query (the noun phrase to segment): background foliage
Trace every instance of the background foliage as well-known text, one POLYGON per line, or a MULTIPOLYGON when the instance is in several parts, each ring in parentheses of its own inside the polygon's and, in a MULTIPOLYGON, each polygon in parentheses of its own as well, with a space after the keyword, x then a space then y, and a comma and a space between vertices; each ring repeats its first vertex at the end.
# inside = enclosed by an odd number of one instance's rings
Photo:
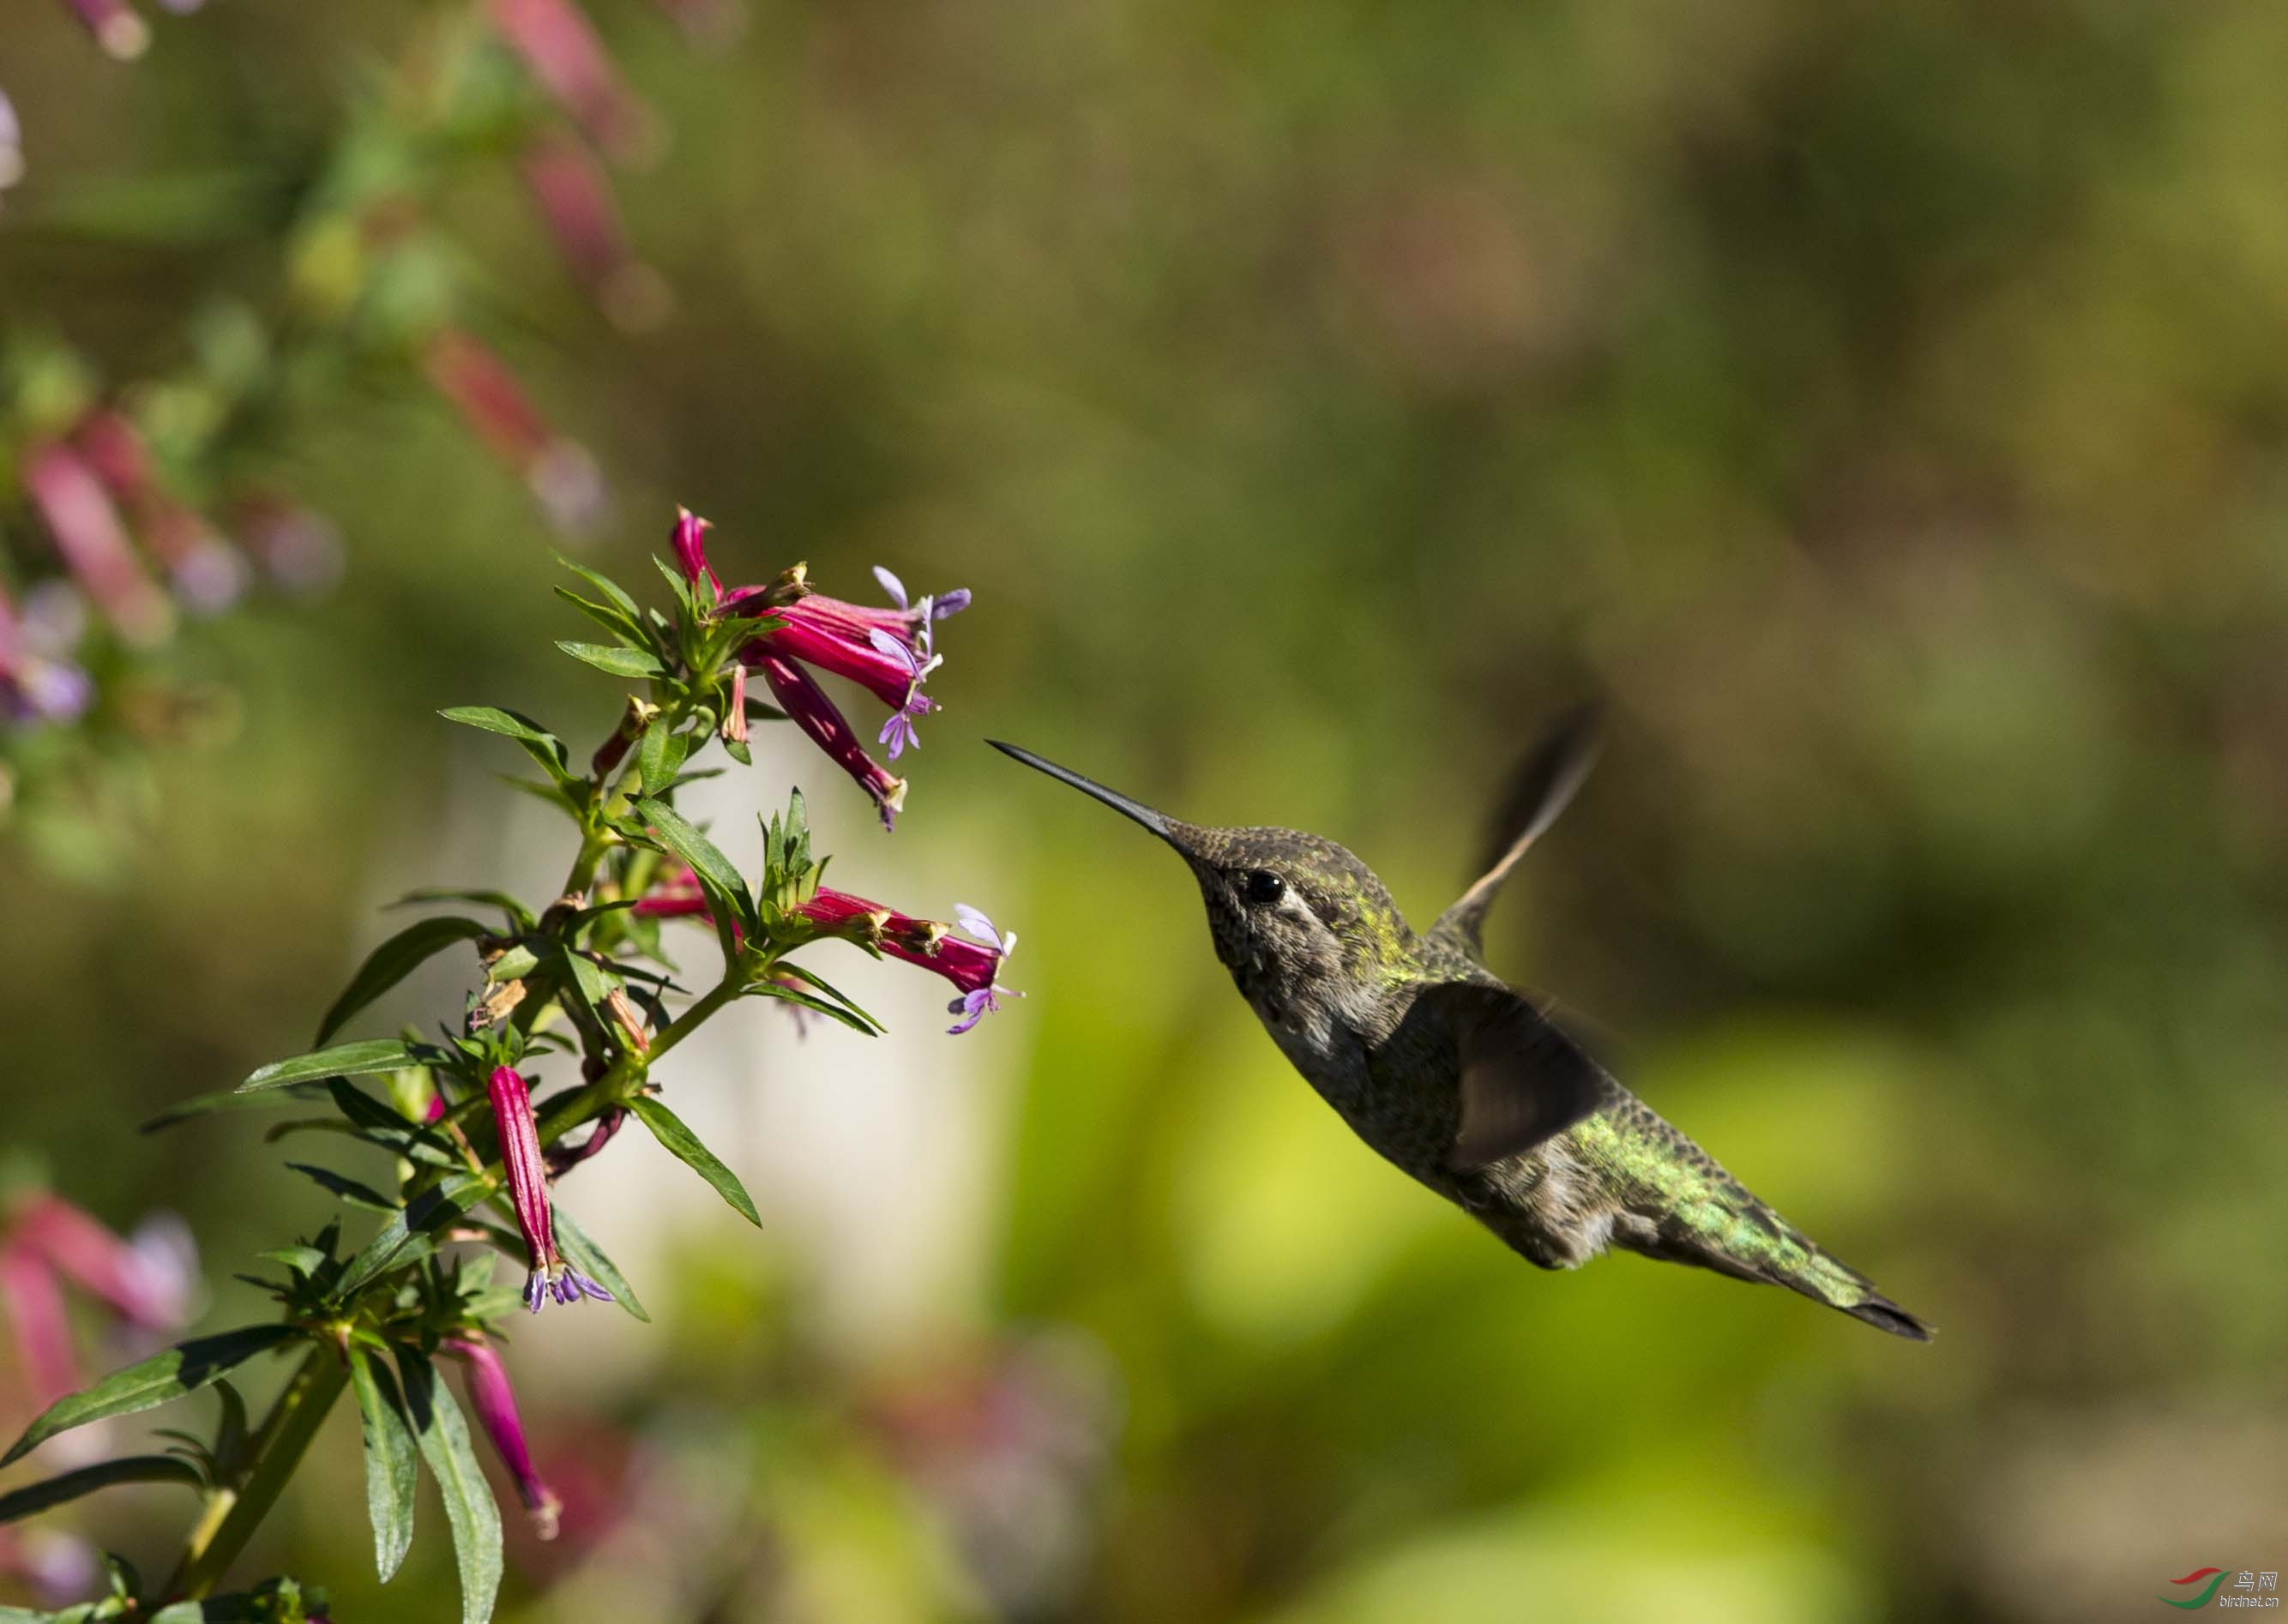
MULTIPOLYGON (((592 556, 625 573, 676 499, 713 517, 718 563, 857 580, 867 563, 974 589, 903 826, 887 841, 849 786, 790 755, 842 883, 934 907, 984 896, 1026 944, 1007 978, 1031 996, 951 1051, 894 972, 854 961, 847 984, 908 1036, 871 1046, 755 1009, 705 1049, 765 1237, 636 1180, 586 1222, 650 1263, 651 1328, 548 1320, 519 1338, 528 1405, 596 1509, 512 1571, 509 1616, 1281 1620, 1552 1615, 1813 1620, 2128 1617, 2193 1566, 2284 1566, 2283 1008, 2288 711, 2288 264, 2278 8, 2082 0, 2001 7, 759 4, 735 45, 706 56, 646 8, 598 2, 593 16, 674 139, 623 201, 675 311, 632 335, 595 315, 505 175, 477 173, 440 206, 483 276, 465 315, 604 467, 615 508, 592 556), (1492 927, 1498 965, 1581 1012, 1627 1081, 1787 1214, 1942 1329, 1916 1350, 1786 1297, 1622 1259, 1545 1279, 1370 1158, 1285 1068, 1215 967, 1186 877, 1151 844, 980 747, 1009 736, 1191 818, 1310 826, 1353 844, 1422 918, 1462 883, 1486 782, 1560 703, 1594 690, 1615 705, 1606 762, 1492 927)), ((543 516, 418 384, 342 381, 268 427, 276 472, 347 532, 348 575, 330 599, 262 605, 184 636, 168 657, 231 695, 202 734, 141 758, 148 797, 18 819, 0 862, 11 1141, 114 1222, 158 1203, 190 1215, 221 1282, 293 1190, 229 1120, 131 1142, 122 1125, 294 1050, 409 878, 498 864, 527 834, 435 709, 493 694, 596 733, 611 716, 560 660, 543 516)), ((0 46, 29 167, 0 215, 0 321, 60 331, 117 381, 180 364, 183 311, 213 292, 274 303, 290 213, 212 202, 292 186, 409 24, 399 4, 239 0, 174 21, 131 68, 97 57, 61 8, 11 7, 0 46)), ((327 1579, 342 1618, 417 1615, 370 1591, 350 1427, 290 1506, 272 1566, 327 1579)), ((89 1526, 133 1555, 172 1528, 130 1495, 89 1526)), ((435 1547, 400 1582, 451 1587, 435 1547)))

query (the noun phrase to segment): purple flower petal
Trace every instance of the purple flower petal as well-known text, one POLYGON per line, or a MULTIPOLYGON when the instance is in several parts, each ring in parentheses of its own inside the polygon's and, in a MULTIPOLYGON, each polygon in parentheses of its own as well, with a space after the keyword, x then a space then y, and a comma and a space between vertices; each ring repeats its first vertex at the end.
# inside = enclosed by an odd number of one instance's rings
POLYGON ((918 672, 919 662, 912 649, 904 642, 878 627, 869 630, 869 641, 877 651, 902 663, 910 674, 918 672))
POLYGON ((934 596, 928 614, 933 621, 945 619, 967 608, 971 605, 973 594, 969 589, 962 588, 934 596))
POLYGON ((899 608, 903 609, 909 606, 908 594, 899 577, 885 566, 876 566, 871 572, 886 593, 899 608))
POLYGON ((954 911, 957 921, 965 931, 976 939, 996 947, 999 946, 999 937, 991 921, 979 910, 965 904, 956 904, 954 911))
POLYGON ((521 1295, 528 1311, 536 1314, 541 1311, 546 1301, 547 1282, 544 1272, 536 1270, 528 1275, 521 1295))

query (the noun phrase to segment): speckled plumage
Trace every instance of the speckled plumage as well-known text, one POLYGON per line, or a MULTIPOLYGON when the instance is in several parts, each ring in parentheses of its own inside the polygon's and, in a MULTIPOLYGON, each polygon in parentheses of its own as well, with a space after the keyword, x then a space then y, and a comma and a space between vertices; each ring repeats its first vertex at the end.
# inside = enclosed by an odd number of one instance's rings
POLYGON ((1526 1259, 1547 1270, 1575 1267, 1612 1247, 1793 1289, 1895 1335, 1927 1340, 1928 1328, 1780 1218, 1701 1149, 1528 1010, 1514 1017, 1545 1037, 1549 1049, 1509 1069, 1529 1091, 1537 1072, 1577 1068, 1566 1125, 1519 1152, 1476 1165, 1457 1156, 1471 1096, 1464 1082, 1473 1007, 1519 998, 1479 960, 1479 924, 1501 881, 1578 783, 1586 759, 1558 761, 1519 816, 1485 877, 1424 934, 1413 932, 1376 875, 1347 850, 1319 836, 1276 828, 1207 828, 1166 818, 1029 754, 1000 747, 1145 822, 1185 857, 1202 889, 1219 957, 1282 1051, 1363 1141, 1402 1170, 1463 1208, 1526 1259))

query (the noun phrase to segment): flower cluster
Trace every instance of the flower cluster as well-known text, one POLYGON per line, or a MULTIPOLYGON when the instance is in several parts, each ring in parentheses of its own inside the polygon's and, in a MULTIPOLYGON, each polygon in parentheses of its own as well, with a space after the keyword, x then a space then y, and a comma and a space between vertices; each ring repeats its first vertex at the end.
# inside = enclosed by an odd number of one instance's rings
POLYGON ((804 566, 798 565, 775 583, 725 589, 706 558, 706 522, 684 511, 671 539, 679 567, 695 589, 704 583, 723 617, 767 613, 770 623, 738 647, 739 703, 732 709, 743 732, 745 669, 758 670, 789 717, 870 796, 887 829, 903 805, 907 784, 873 759, 849 722, 812 676, 813 669, 846 679, 870 692, 891 713, 876 739, 892 760, 920 743, 914 722, 938 707, 922 690, 925 682, 944 661, 934 647, 935 624, 968 606, 972 596, 965 588, 910 600, 902 580, 884 566, 873 571, 894 606, 868 607, 818 594, 809 587, 804 566))
MULTIPOLYGON (((147 1239, 126 1243, 44 1192, 9 1205, 0 1232, 0 1293, 34 1398, 46 1403, 0 1466, 75 1428, 221 1382, 223 1414, 211 1441, 177 1430, 172 1456, 133 1457, 28 1488, 39 1505, 125 1481, 177 1481, 207 1496, 175 1574, 154 1595, 114 1564, 109 1618, 209 1597, 275 1496, 246 1491, 290 1473, 329 1405, 348 1390, 359 1408, 377 1569, 386 1580, 404 1557, 423 1465, 446 1496, 468 1620, 489 1618, 500 1574, 499 1517, 471 1440, 488 1438, 540 1537, 555 1537, 567 1500, 542 1474, 503 1351, 502 1324, 523 1311, 591 1301, 647 1318, 632 1285, 564 1205, 564 1182, 638 1124, 751 1224, 761 1217, 738 1176, 669 1105, 669 1061, 691 1032, 735 1002, 759 997, 872 1036, 881 1026, 799 960, 829 938, 931 970, 952 985, 958 1034, 999 1005, 998 971, 1016 941, 966 906, 949 927, 823 885, 800 792, 764 822, 760 875, 752 878, 674 804, 692 759, 711 748, 748 765, 746 677, 812 685, 805 729, 849 771, 848 724, 808 673, 855 681, 902 723, 883 743, 910 749, 911 720, 933 709, 921 686, 939 664, 933 629, 967 594, 913 600, 884 572, 892 607, 866 608, 817 594, 798 566, 762 585, 725 587, 706 559, 706 522, 685 511, 671 536, 673 613, 647 610, 606 576, 571 566, 593 596, 564 595, 613 640, 559 645, 570 656, 642 689, 625 695, 604 745, 581 757, 534 718, 489 706, 457 707, 446 717, 515 742, 545 775, 528 786, 556 804, 575 836, 569 869, 550 900, 537 909, 496 890, 426 892, 419 899, 494 909, 494 919, 445 913, 417 920, 376 948, 322 1020, 316 1050, 261 1068, 233 1091, 186 1102, 153 1127, 228 1105, 300 1107, 272 1137, 319 1132, 376 1156, 381 1183, 330 1167, 289 1163, 343 1208, 316 1233, 261 1253, 277 1319, 195 1338, 80 1391, 60 1301, 64 1282, 87 1291, 132 1326, 172 1326, 185 1316, 188 1269, 147 1239), (460 1018, 429 1037, 337 1039, 378 997, 428 958, 454 949, 474 955, 460 1018), (660 948, 661 919, 706 918, 724 951, 720 979, 692 998, 660 948), (258 1425, 225 1377, 241 1363, 290 1349, 302 1361, 258 1425), (520 1285, 493 1282, 502 1256, 524 1267, 520 1285), (438 1373, 459 1373, 458 1404, 438 1373), (346 1244, 346 1221, 374 1225, 346 1244)), ((75 438, 49 505, 119 498, 139 526, 170 512, 158 497, 130 498, 138 465, 101 436, 75 438)), ((319 1595, 277 1578, 211 1614, 306 1624, 324 1615, 319 1595)), ((53 1551, 0 1543, 0 1573, 68 1577, 53 1551)), ((105 586, 127 605, 133 578, 115 558, 105 586)))

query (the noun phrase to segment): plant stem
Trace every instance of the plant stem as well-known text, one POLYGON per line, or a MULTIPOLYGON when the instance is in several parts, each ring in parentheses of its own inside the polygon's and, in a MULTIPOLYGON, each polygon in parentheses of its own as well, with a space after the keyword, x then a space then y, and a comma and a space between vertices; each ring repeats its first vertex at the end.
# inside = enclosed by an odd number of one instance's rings
POLYGON ((298 1369, 282 1390, 249 1446, 250 1464, 230 1482, 211 1490, 203 1513, 191 1533, 166 1595, 195 1600, 209 1596, 269 1512, 347 1380, 347 1365, 333 1347, 320 1345, 312 1347, 298 1369))

